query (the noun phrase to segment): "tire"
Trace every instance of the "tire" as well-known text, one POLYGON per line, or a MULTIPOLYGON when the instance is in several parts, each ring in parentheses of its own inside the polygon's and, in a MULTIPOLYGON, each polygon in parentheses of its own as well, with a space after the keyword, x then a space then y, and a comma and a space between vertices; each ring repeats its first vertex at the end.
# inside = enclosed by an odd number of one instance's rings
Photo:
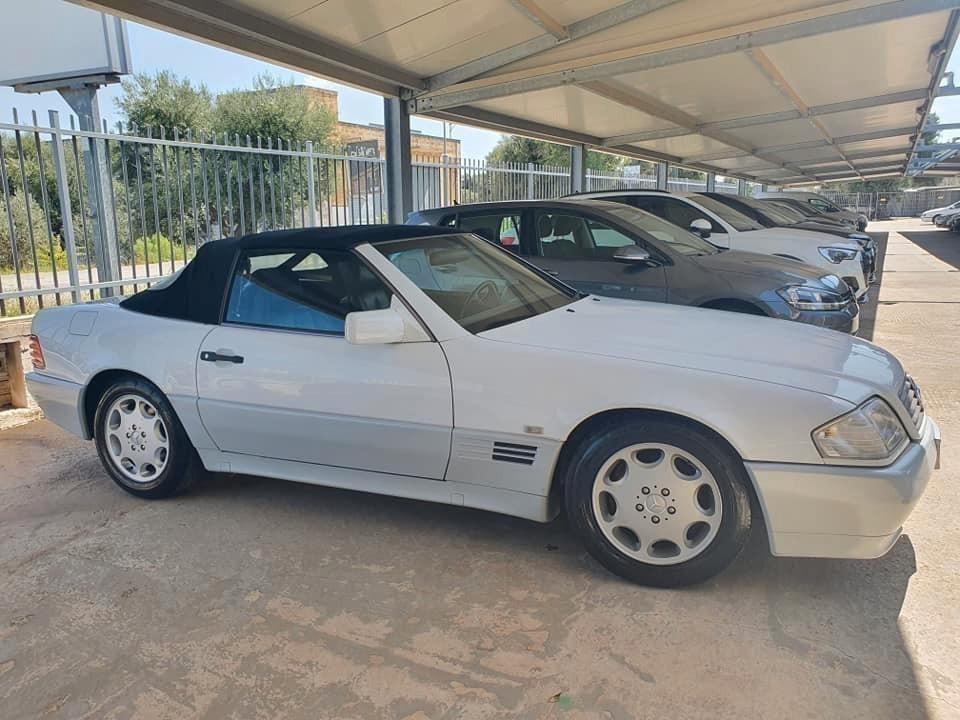
POLYGON ((935 226, 938 225, 940 218, 940 216, 938 215, 933 217, 932 222, 935 226))
POLYGON ((139 378, 130 377, 118 380, 105 391, 98 402, 94 420, 94 438, 101 463, 114 482, 126 491, 140 498, 155 499, 170 497, 189 490, 204 473, 200 460, 168 400, 153 384, 139 378))
POLYGON ((728 567, 748 542, 751 526, 751 507, 747 476, 742 461, 718 440, 694 426, 680 421, 639 418, 604 426, 577 446, 564 473, 563 499, 567 517, 589 553, 611 572, 639 584, 668 588, 701 583, 728 567))

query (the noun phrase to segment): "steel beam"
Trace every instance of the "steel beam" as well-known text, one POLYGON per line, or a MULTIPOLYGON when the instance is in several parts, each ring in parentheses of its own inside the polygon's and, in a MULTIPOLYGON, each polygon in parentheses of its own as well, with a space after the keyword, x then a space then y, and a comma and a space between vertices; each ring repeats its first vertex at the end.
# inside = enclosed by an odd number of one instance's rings
POLYGON ((565 41, 570 39, 569 33, 566 27, 557 21, 533 0, 509 0, 510 3, 557 40, 560 41, 565 41))
POLYGON ((571 184, 571 192, 576 193, 587 191, 586 182, 586 165, 587 147, 583 144, 576 144, 571 146, 570 150, 571 154, 570 176, 571 184))
MULTIPOLYGON (((941 85, 946 74, 948 61, 960 35, 960 12, 954 10, 950 16, 943 40, 932 48, 928 57, 928 67, 930 67, 931 79, 928 91, 928 97, 922 111, 918 127, 922 128, 926 126, 934 100, 940 95, 941 85)), ((924 141, 921 133, 917 133, 912 142, 912 154, 918 152, 918 145, 924 141)), ((952 73, 950 79, 952 83, 952 73)))
MULTIPOLYGON (((809 107, 796 90, 792 86, 769 56, 759 47, 748 51, 747 55, 753 63, 768 80, 778 92, 792 103, 801 116, 805 117, 818 133, 827 141, 832 141, 831 135, 821 121, 809 115, 809 107)), ((836 151, 852 171, 858 172, 841 149, 837 146, 836 151)))
POLYGON ((410 117, 405 103, 398 98, 384 98, 385 167, 388 214, 389 223, 403 224, 407 216, 413 209, 410 117))
POLYGON ((385 95, 396 95, 399 88, 422 90, 426 87, 423 79, 413 74, 309 33, 302 32, 285 24, 278 23, 219 0, 71 0, 72 2, 218 45, 224 48, 307 72, 321 75, 385 95))
POLYGON ((668 178, 669 166, 667 162, 662 161, 657 163, 656 172, 656 188, 662 190, 666 190, 668 185, 668 178))
MULTIPOLYGON (((798 110, 791 110, 703 123, 697 129, 718 130, 727 130, 789 121, 809 117, 815 117, 906 102, 910 102, 922 99, 927 96, 927 88, 862 98, 817 106, 810 106, 805 113, 798 110)), ((676 127, 614 136, 604 139, 604 144, 611 146, 694 134, 690 129, 676 127)))
POLYGON ((737 33, 713 40, 652 52, 637 51, 636 55, 623 57, 623 51, 571 61, 563 67, 551 66, 550 70, 532 69, 526 77, 517 77, 515 73, 507 77, 490 76, 469 84, 471 86, 418 97, 415 101, 414 112, 420 112, 464 105, 485 100, 596 80, 724 55, 773 44, 960 7, 960 0, 902 0, 831 14, 744 33, 737 33))
POLYGON ((568 36, 567 40, 561 40, 549 32, 526 41, 490 54, 437 74, 427 79, 426 83, 429 90, 434 91, 475 77, 545 51, 564 42, 577 40, 600 31, 615 27, 675 3, 679 0, 630 0, 607 10, 571 24, 565 28, 568 36))
MULTIPOLYGON (((724 159, 730 159, 752 155, 759 157, 756 152, 770 153, 826 147, 906 135, 911 135, 917 131, 914 126, 875 131, 853 135, 836 137, 832 141, 824 140, 807 141, 789 144, 756 148, 754 153, 717 153, 685 159, 685 162, 707 162, 724 159)), ((876 151, 873 155, 888 154, 895 151, 876 151)))

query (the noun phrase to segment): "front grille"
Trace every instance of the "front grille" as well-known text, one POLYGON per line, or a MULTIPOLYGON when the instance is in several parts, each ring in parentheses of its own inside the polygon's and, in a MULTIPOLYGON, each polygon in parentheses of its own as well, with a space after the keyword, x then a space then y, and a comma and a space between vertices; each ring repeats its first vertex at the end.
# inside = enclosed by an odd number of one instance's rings
POLYGON ((910 375, 906 375, 902 386, 899 393, 899 398, 903 405, 907 410, 916 428, 919 430, 923 422, 924 416, 924 410, 921 393, 919 387, 910 375))

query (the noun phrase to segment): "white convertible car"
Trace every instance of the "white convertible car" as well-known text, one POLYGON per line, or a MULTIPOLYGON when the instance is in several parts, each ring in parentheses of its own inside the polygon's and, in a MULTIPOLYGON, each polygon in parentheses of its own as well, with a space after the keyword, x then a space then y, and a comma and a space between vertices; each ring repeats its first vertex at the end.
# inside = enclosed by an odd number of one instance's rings
POLYGON ((107 473, 126 491, 148 499, 179 493, 205 471, 249 474, 474 507, 546 522, 563 510, 590 553, 613 572, 642 583, 671 587, 707 579, 734 560, 760 516, 775 555, 862 558, 879 556, 892 547, 939 459, 939 430, 924 412, 918 388, 893 356, 868 342, 815 327, 712 310, 584 296, 478 236, 414 225, 282 231, 208 243, 174 279, 122 301, 43 309, 33 322, 31 390, 52 422, 94 441, 107 473))

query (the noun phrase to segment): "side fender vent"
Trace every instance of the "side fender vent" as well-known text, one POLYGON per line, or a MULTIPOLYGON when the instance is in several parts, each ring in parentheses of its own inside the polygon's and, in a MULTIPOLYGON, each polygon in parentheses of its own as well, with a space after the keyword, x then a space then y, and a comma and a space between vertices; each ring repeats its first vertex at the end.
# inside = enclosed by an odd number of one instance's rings
POLYGON ((492 459, 496 461, 508 462, 529 465, 533 465, 536 458, 537 450, 537 446, 526 445, 495 441, 493 444, 492 459))

